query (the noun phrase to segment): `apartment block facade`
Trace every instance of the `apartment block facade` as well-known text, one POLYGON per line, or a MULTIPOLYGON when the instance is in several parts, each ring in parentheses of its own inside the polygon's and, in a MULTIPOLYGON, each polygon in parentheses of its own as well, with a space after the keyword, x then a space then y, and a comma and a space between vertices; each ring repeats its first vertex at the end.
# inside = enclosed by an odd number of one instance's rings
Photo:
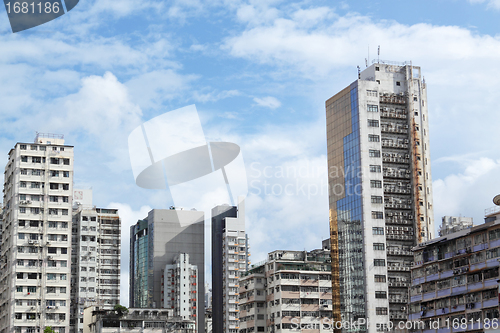
MULTIPOLYGON (((331 98, 326 101, 329 189, 329 198, 333 288, 341 293, 334 293, 333 306, 334 318, 338 321, 342 318, 349 321, 364 318, 373 323, 385 323, 407 319, 406 304, 408 300, 408 290, 412 257, 411 247, 433 238, 434 230, 426 87, 419 68, 408 63, 399 64, 386 62, 377 62, 360 72, 357 80, 331 98)), ((362 327, 360 332, 374 332, 383 330, 388 327, 381 324, 362 327)))
POLYGON ((334 325, 332 318, 332 294, 330 256, 330 251, 326 250, 302 251, 284 251, 280 250, 269 253, 266 261, 255 266, 249 270, 247 275, 240 278, 239 297, 240 321, 240 333, 261 332, 332 332, 334 325))
POLYGON ((225 205, 217 206, 212 209, 212 320, 214 332, 237 333, 239 329, 239 317, 238 298, 239 278, 247 272, 249 265, 249 250, 248 239, 245 229, 245 218, 244 201, 242 201, 236 206, 225 205))
POLYGON ((198 269, 196 265, 190 264, 189 258, 189 254, 185 253, 181 253, 174 259, 172 264, 166 264, 164 271, 164 280, 162 293, 165 295, 164 300, 164 308, 172 310, 173 316, 180 317, 186 320, 195 320, 198 316, 199 311, 204 311, 200 304, 197 303, 198 289, 197 285, 198 269))
POLYGON ((409 317, 413 324, 414 332, 438 333, 443 332, 481 332, 499 328, 499 306, 498 289, 500 250, 500 206, 487 212, 485 224, 479 225, 419 244, 414 249, 415 260, 411 271, 412 275, 410 292, 409 317))
MULTIPOLYGON (((121 222, 117 209, 106 209, 84 204, 74 206, 73 215, 71 269, 71 296, 70 333, 83 333, 84 329, 83 316, 84 309, 89 306, 98 306, 111 308, 120 302, 120 266, 121 244, 121 222)), ((75 190, 75 201, 82 195, 83 190, 75 190)))
POLYGON ((4 193, 4 209, 0 273, 0 333, 38 333, 46 326, 51 326, 58 333, 69 333, 70 301, 70 258, 72 194, 73 180, 73 146, 64 145, 64 136, 38 133, 33 143, 18 143, 10 150, 7 164, 5 168, 4 193))

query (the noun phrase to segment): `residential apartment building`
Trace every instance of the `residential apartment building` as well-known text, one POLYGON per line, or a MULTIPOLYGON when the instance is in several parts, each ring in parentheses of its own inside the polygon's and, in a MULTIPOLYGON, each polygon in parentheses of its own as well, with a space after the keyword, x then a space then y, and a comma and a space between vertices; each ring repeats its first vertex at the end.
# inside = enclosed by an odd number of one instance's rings
POLYGON ((249 266, 249 251, 248 238, 245 232, 245 218, 244 201, 241 201, 238 206, 233 206, 225 205, 217 206, 212 209, 212 323, 214 332, 237 333, 239 328, 238 290, 239 286, 238 279, 245 274, 249 266))
POLYGON ((83 313, 85 308, 92 305, 111 308, 120 302, 120 276, 121 222, 117 209, 98 208, 92 205, 92 190, 74 190, 75 205, 73 209, 72 242, 71 271, 71 296, 70 333, 84 333, 83 313), (81 199, 90 197, 89 202, 81 199))
POLYGON ((442 219, 442 223, 439 230, 439 236, 445 236, 449 234, 454 233, 467 228, 471 228, 473 225, 473 217, 451 216, 443 216, 442 219))
MULTIPOLYGON (((356 81, 326 101, 329 190, 329 200, 333 287, 341 293, 334 293, 333 308, 335 320, 345 319, 349 321, 364 318, 373 323, 387 323, 391 320, 405 320, 407 313, 402 309, 408 298, 408 286, 412 256, 410 249, 417 244, 433 238, 434 234, 433 208, 429 146, 429 132, 426 91, 426 87, 419 68, 408 63, 399 64, 379 61, 360 72, 356 81)), ((374 332, 383 330, 387 327, 381 324, 361 328, 359 332, 374 332)))
POLYGON ((486 211, 485 224, 475 226, 417 245, 414 249, 415 260, 411 271, 412 275, 410 293, 409 318, 413 323, 414 332, 436 333, 441 332, 481 332, 499 328, 499 312, 498 289, 500 250, 500 207, 486 211))
POLYGON ((330 255, 330 251, 324 250, 304 251, 276 251, 269 253, 266 261, 256 265, 249 270, 247 275, 241 277, 239 291, 240 326, 239 333, 262 332, 332 332, 334 325, 332 321, 332 295, 330 255))
POLYGON ((197 295, 189 299, 190 319, 196 319, 196 329, 201 332, 204 327, 204 311, 198 311, 198 307, 203 307, 204 299, 204 213, 200 211, 176 209, 172 207, 171 209, 154 209, 149 212, 147 217, 133 225, 130 230, 130 287, 129 306, 135 308, 153 308, 158 309, 164 307, 166 301, 164 292, 165 272, 166 265, 173 264, 176 256, 182 253, 189 255, 189 264, 195 266, 198 273, 195 281, 190 278, 190 283, 197 283, 197 295))
POLYGON ((7 164, 5 168, 4 193, 4 209, 0 273, 0 333, 37 333, 42 331, 44 327, 51 326, 58 333, 69 333, 70 295, 70 257, 72 193, 73 181, 73 146, 64 145, 64 136, 38 133, 33 143, 18 143, 10 150, 7 164))
POLYGON ((197 301, 198 290, 197 283, 198 269, 196 265, 190 265, 189 254, 181 253, 174 258, 173 264, 166 264, 164 271, 164 280, 162 293, 165 295, 164 300, 164 308, 168 309, 172 309, 173 316, 180 317, 187 320, 194 320, 198 315, 198 311, 205 311, 197 301))

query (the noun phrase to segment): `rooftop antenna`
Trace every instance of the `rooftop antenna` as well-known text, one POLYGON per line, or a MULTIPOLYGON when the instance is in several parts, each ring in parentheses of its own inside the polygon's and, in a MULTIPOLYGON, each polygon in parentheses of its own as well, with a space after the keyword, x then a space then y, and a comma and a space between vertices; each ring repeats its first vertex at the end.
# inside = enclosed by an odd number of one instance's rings
POLYGON ((360 79, 360 67, 358 64, 357 68, 358 72, 358 79, 360 79))
POLYGON ((378 58, 377 62, 380 63, 380 44, 378 47, 378 58))

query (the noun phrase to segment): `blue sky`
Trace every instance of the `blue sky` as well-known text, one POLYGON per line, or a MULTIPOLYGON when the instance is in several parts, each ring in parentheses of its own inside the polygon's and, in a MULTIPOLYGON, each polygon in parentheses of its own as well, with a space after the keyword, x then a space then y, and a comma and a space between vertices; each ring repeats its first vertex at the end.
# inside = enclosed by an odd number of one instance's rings
MULTIPOLYGON (((127 227, 146 214, 150 208, 166 208, 173 204, 167 192, 141 189, 135 185, 127 149, 127 135, 141 123, 165 112, 196 103, 208 140, 234 142, 240 144, 247 169, 250 191, 247 198, 247 227, 251 241, 253 262, 262 260, 267 252, 277 249, 313 249, 328 235, 328 203, 326 191, 313 191, 326 185, 326 146, 324 101, 356 79, 356 66, 364 67, 366 57, 376 58, 377 45, 381 47, 380 59, 411 62, 421 67, 428 87, 428 97, 436 227, 443 215, 473 216, 476 223, 481 223, 484 209, 492 206, 491 198, 500 192, 500 166, 498 101, 500 80, 499 0, 379 1, 375 2, 355 1, 336 2, 320 1, 188 1, 83 0, 70 12, 52 22, 12 35, 4 9, 0 17, 0 149, 5 155, 16 142, 33 140, 35 131, 64 134, 67 144, 75 145, 75 186, 93 187, 95 205, 119 207, 123 218, 123 238, 128 236, 127 227), (264 180, 277 189, 291 183, 296 188, 309 185, 312 191, 295 195, 264 194, 264 180), (284 168, 304 171, 299 176, 278 174, 284 168), (267 178, 258 174, 266 167, 274 176, 267 178)), ((128 249, 124 238, 123 278, 128 279, 128 249)), ((128 297, 126 283, 121 287, 124 305, 128 297)))

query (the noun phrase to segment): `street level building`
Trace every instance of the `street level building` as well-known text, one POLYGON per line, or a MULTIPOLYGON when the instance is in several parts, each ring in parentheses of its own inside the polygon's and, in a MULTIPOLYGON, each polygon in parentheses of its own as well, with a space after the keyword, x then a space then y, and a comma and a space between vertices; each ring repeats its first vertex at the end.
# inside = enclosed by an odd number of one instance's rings
POLYGON ((86 190, 74 189, 74 198, 72 235, 71 292, 70 333, 83 333, 84 328, 83 319, 83 313, 85 308, 92 305, 105 306, 110 308, 119 303, 120 297, 121 222, 117 209, 98 208, 92 205, 92 190, 86 190))
POLYGON ((486 329, 499 329, 498 290, 500 250, 500 207, 486 211, 485 224, 479 225, 419 244, 413 249, 415 258, 414 264, 411 271, 412 275, 410 293, 409 318, 413 323, 414 332, 438 333, 443 332, 482 332, 486 329))
POLYGON ((388 320, 398 321, 407 319, 407 311, 403 309, 408 300, 408 290, 412 257, 411 247, 434 237, 433 208, 429 145, 429 131, 426 90, 420 69, 410 63, 398 63, 378 61, 359 73, 357 80, 326 101, 330 219, 333 289, 341 291, 333 295, 333 313, 336 320, 356 321, 361 318, 380 325, 360 328, 358 332, 374 332, 387 329, 388 320))
POLYGON ((187 320, 180 317, 171 316, 173 311, 169 310, 138 308, 130 308, 127 313, 120 315, 114 310, 104 309, 97 307, 87 307, 84 311, 84 333, 178 333, 196 333, 195 324, 195 320, 187 320))
POLYGON ((18 143, 10 150, 5 171, 3 196, 4 208, 2 242, 0 266, 0 333, 37 333, 42 331, 44 327, 51 326, 58 333, 68 333, 70 314, 70 271, 72 191, 73 183, 73 146, 65 145, 63 135, 44 134, 38 133, 33 143, 18 143))
POLYGON ((309 251, 284 251, 280 250, 269 253, 267 260, 253 266, 246 275, 240 278, 239 297, 240 321, 240 333, 261 332, 332 332, 332 291, 331 280, 330 251, 324 249, 309 251))

